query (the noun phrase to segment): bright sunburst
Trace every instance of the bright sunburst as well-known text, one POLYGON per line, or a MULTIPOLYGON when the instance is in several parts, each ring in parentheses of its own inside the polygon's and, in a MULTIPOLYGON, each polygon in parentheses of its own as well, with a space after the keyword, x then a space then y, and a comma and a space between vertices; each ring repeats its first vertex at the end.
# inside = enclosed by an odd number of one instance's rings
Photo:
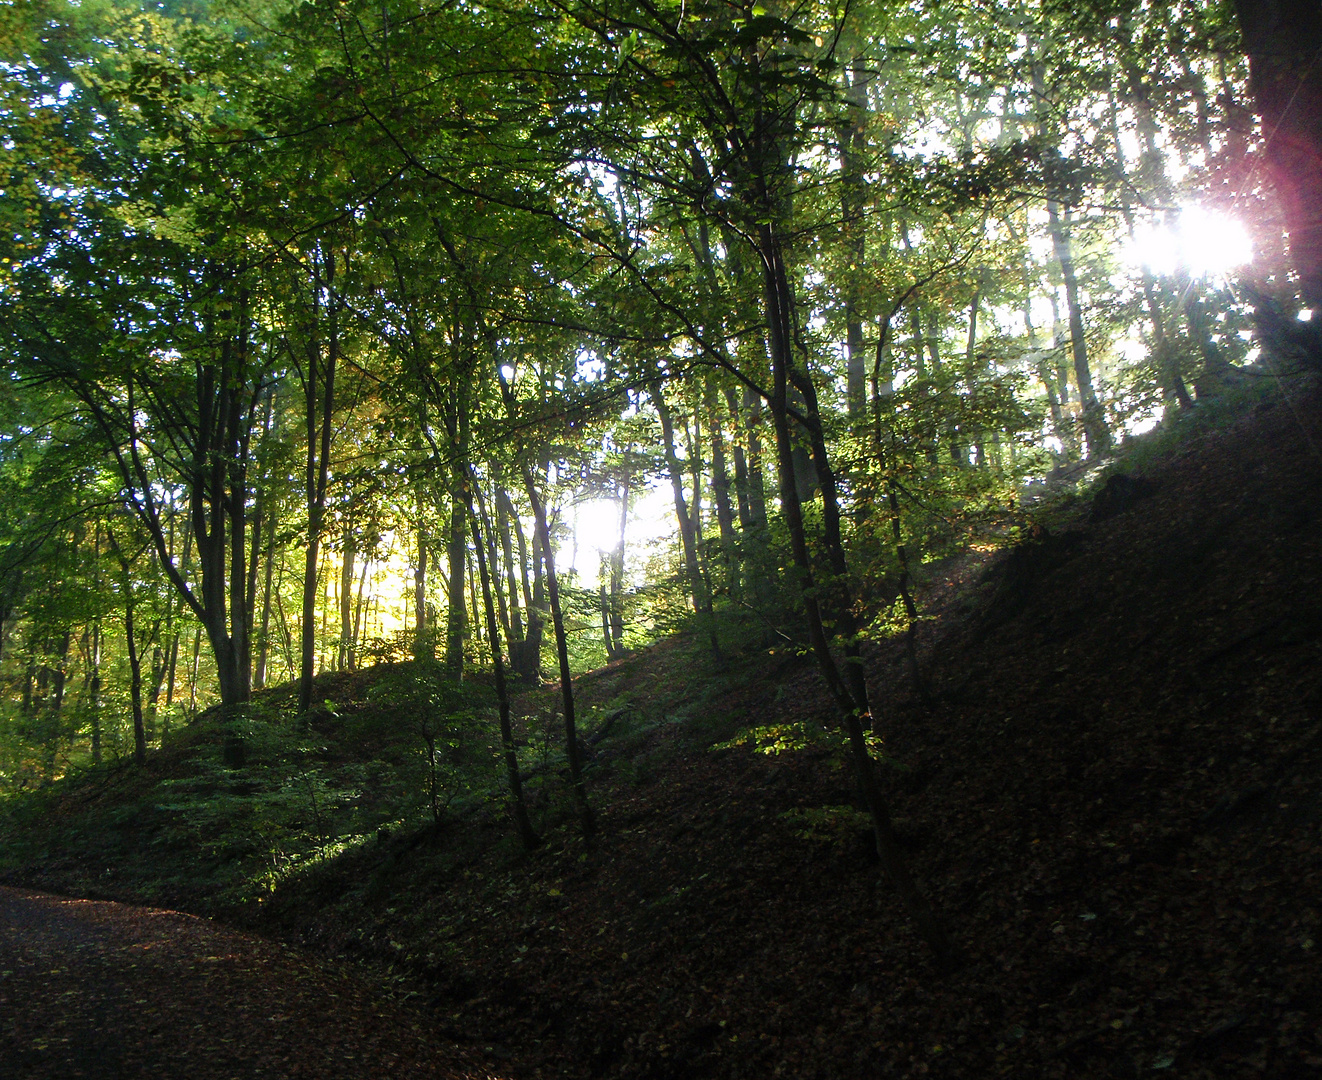
POLYGON ((1195 277, 1219 276, 1253 261, 1253 247, 1247 231, 1240 221, 1196 205, 1181 208, 1174 221, 1158 222, 1137 228, 1134 238, 1127 246, 1126 260, 1133 266, 1146 268, 1156 275, 1167 276, 1183 270, 1195 277))

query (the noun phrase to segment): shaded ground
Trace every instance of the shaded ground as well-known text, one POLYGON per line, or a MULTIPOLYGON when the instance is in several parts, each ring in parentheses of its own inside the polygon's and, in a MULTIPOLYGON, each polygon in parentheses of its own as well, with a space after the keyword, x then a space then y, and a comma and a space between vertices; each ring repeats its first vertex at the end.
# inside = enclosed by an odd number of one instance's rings
POLYGON ((111 1080, 142 1077, 197 1078, 363 1078, 475 1080, 492 1076, 475 1057, 434 1036, 420 1012, 388 999, 362 977, 312 959, 291 948, 264 941, 186 914, 0 888, 0 1078, 7 1080, 84 1077, 111 1080))

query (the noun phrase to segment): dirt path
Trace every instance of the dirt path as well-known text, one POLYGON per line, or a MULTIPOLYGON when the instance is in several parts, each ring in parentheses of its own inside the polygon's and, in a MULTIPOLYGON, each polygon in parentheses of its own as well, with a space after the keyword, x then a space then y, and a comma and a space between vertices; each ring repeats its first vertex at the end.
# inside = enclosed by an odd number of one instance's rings
POLYGON ((319 962, 299 952, 180 913, 0 888, 0 1080, 85 1077, 109 1080, 145 1077, 197 1080, 304 1077, 313 1080, 382 1078, 465 1080, 495 1080, 475 1055, 428 1032, 431 1021, 421 1012, 387 999, 363 977, 319 962))

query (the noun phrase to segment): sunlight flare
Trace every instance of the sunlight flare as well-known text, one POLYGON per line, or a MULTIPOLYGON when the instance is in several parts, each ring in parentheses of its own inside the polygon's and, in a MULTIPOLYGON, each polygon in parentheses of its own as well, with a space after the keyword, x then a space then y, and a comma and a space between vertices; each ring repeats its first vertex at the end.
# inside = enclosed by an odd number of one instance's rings
POLYGON ((1159 276, 1168 276, 1182 270, 1195 277, 1220 276, 1253 261, 1252 242, 1243 224, 1235 219, 1197 205, 1181 208, 1174 221, 1154 222, 1139 227, 1126 247, 1126 261, 1133 267, 1142 267, 1159 276))

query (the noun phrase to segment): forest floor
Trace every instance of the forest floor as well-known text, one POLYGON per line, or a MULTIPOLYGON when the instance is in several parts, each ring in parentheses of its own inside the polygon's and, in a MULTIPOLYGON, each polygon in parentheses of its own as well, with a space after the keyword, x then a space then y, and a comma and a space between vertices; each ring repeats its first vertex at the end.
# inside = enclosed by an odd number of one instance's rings
POLYGON ((398 1005, 361 973, 311 958, 303 953, 184 913, 0 888, 0 1080, 123 1080, 146 1077, 228 1080, 235 1077, 355 1080, 367 1076, 419 1080, 475 1080, 492 1076, 471 1054, 434 1035, 427 1017, 415 1008, 398 1005))
MULTIPOLYGON (((898 642, 876 643, 866 657, 889 762, 885 781, 914 872, 958 940, 966 961, 955 974, 939 975, 875 866, 847 767, 829 739, 775 757, 712 747, 742 727, 828 719, 832 708, 809 662, 779 645, 713 665, 689 642, 674 640, 579 679, 583 703, 636 710, 647 719, 598 744, 589 780, 600 814, 600 834, 585 842, 567 822, 538 818, 548 843, 525 856, 493 813, 440 830, 385 836, 283 886, 263 905, 228 916, 290 943, 392 969, 397 989, 429 1015, 432 1035, 458 1043, 517 1078, 1009 1077, 1303 1077, 1322 1073, 1322 508, 1322 403, 1298 390, 1225 426, 1193 425, 1173 451, 1121 463, 1129 477, 1044 517, 1051 531, 1013 551, 952 561, 928 578, 919 654, 929 692, 917 694, 898 642)), ((49 865, 26 874, 27 882, 60 887, 49 865)))

